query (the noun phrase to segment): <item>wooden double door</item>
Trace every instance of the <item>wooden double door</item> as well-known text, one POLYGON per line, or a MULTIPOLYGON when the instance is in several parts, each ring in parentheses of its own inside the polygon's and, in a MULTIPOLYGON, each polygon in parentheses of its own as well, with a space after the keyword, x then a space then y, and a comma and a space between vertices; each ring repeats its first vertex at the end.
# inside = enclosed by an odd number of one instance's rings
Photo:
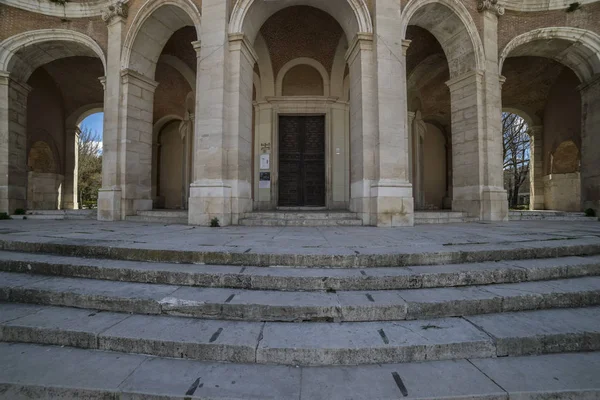
POLYGON ((279 116, 279 175, 278 179, 279 195, 279 206, 294 207, 320 207, 326 205, 325 163, 325 116, 279 116))

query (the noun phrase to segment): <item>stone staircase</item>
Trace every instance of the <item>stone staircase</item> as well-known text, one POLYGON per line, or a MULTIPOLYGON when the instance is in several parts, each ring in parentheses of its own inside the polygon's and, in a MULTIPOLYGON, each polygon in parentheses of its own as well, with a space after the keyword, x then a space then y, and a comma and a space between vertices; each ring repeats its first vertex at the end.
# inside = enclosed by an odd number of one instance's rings
POLYGON ((450 211, 444 211, 438 210, 436 211, 415 211, 415 219, 414 221, 415 225, 432 224, 462 223, 470 222, 474 222, 478 220, 477 218, 469 217, 466 212, 450 211))
POLYGON ((128 216, 125 218, 127 221, 140 222, 152 223, 175 224, 181 224, 188 225, 188 210, 150 210, 148 211, 138 211, 135 216, 128 216))
POLYGON ((534 211, 525 210, 523 211, 509 211, 509 221, 526 221, 530 220, 545 221, 597 221, 598 217, 587 217, 583 212, 569 212, 546 210, 532 210, 534 211))
POLYGON ((243 226, 318 226, 362 226, 362 221, 357 217, 356 213, 341 211, 327 211, 323 210, 313 211, 277 210, 279 211, 261 212, 254 212, 246 214, 238 223, 243 226))
POLYGON ((20 219, 43 220, 86 220, 96 219, 97 215, 97 210, 93 209, 82 209, 80 210, 30 210, 26 212, 26 215, 11 215, 11 219, 20 219))
POLYGON ((385 399, 414 398, 427 399, 508 398, 600 399, 600 246, 575 238, 567 244, 538 246, 517 252, 461 250, 461 263, 447 265, 448 257, 439 258, 425 253, 407 260, 420 262, 410 264, 381 255, 358 260, 358 255, 336 256, 329 265, 317 259, 289 256, 288 267, 279 258, 245 265, 240 258, 212 255, 222 263, 184 264, 178 251, 160 253, 161 263, 152 251, 118 253, 107 247, 13 242, 10 251, 0 251, 0 342, 0 388, 0 398, 101 398, 170 399, 191 398, 232 399, 385 399), (27 252, 36 249, 46 254, 27 252))

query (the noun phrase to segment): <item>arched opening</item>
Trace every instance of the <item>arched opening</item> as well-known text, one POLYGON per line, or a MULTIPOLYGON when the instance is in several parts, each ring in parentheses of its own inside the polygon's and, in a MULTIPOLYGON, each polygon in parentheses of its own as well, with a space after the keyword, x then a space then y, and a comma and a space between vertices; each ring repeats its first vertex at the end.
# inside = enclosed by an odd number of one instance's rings
POLYGON ((401 23, 404 34, 406 54, 407 92, 409 119, 409 143, 411 162, 410 178, 413 185, 413 195, 416 210, 450 209, 468 216, 483 220, 503 220, 507 218, 506 195, 503 187, 501 154, 494 154, 495 149, 500 145, 500 136, 493 131, 500 128, 487 122, 485 100, 478 94, 485 93, 485 80, 482 72, 485 58, 482 43, 470 13, 461 2, 446 0, 412 0, 403 9, 401 23), (434 163, 430 158, 434 155, 446 155, 434 163))
POLYGON ((84 209, 96 209, 98 204, 98 192, 102 185, 102 162, 103 140, 103 131, 104 113, 100 112, 96 109, 91 109, 83 114, 79 119, 76 141, 77 150, 74 168, 76 172, 75 176, 77 197, 79 208, 84 209))
POLYGON ((510 209, 529 209, 531 194, 530 174, 531 168, 531 143, 529 123, 517 114, 510 112, 502 112, 502 122, 504 173, 504 184, 507 192, 510 209))
POLYGON ((0 186, 7 186, 6 196, 0 199, 1 211, 13 212, 18 208, 36 210, 47 208, 54 209, 70 209, 78 207, 75 179, 77 121, 71 117, 90 104, 102 106, 104 94, 102 85, 98 78, 105 75, 105 61, 103 52, 99 45, 90 38, 77 32, 52 29, 26 32, 9 38, 0 43, 0 70, 9 71, 8 90, 1 95, 7 97, 8 113, 17 117, 1 121, 6 124, 0 129, 8 133, 0 147, 5 153, 0 158, 9 162, 0 166, 7 169, 0 172, 0 186), (52 150, 55 167, 51 172, 33 169, 36 151, 34 145, 39 142, 45 142, 52 150))
MULTIPOLYGON (((58 173, 59 171, 54 152, 48 143, 40 140, 32 144, 28 154, 28 178, 27 201, 27 209, 32 210, 49 210, 58 209, 61 201, 61 189, 64 179, 64 175, 58 173)), ((48 140, 53 140, 49 136, 48 140)))
POLYGON ((126 150, 128 165, 134 162, 137 166, 120 177, 125 185, 136 189, 123 192, 122 210, 125 216, 153 209, 187 209, 187 205, 192 174, 194 139, 194 115, 195 111, 198 35, 200 24, 200 13, 193 3, 183 0, 166 3, 159 1, 149 2, 139 11, 125 40, 123 62, 127 72, 127 95, 125 99, 127 114, 120 134, 127 137, 131 151, 126 150))
POLYGON ((600 36, 587 31, 573 28, 547 28, 529 32, 515 38, 503 49, 501 59, 502 74, 506 79, 502 91, 503 109, 522 110, 530 124, 531 141, 531 194, 530 209, 535 210, 579 211, 588 207, 597 208, 600 203, 600 179, 597 172, 599 166, 596 151, 599 143, 596 135, 591 133, 600 125, 599 119, 595 118, 599 94, 593 83, 600 70, 600 36))
POLYGON ((261 22, 256 32, 255 25, 247 22, 244 26, 254 46, 257 57, 253 81, 261 86, 259 91, 253 89, 254 106, 253 119, 253 167, 252 180, 255 210, 270 210, 280 207, 324 207, 330 209, 348 209, 350 188, 349 163, 349 105, 343 97, 344 79, 349 73, 344 56, 348 46, 345 30, 334 16, 351 10, 347 4, 332 14, 325 11, 321 1, 317 8, 307 5, 279 5, 260 2, 251 7, 268 11, 268 19, 258 19, 258 11, 250 11, 247 16, 261 22))

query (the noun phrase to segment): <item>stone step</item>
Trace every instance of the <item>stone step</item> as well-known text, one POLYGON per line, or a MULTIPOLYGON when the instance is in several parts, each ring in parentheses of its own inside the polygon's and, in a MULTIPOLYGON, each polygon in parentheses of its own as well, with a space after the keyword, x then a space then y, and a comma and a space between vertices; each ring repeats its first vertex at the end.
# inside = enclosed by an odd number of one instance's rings
MULTIPOLYGON (((103 240, 94 239, 86 240, 65 238, 48 235, 38 237, 34 236, 4 235, 0 240, 0 250, 102 258, 122 260, 250 266, 290 266, 340 268, 353 268, 452 264, 531 259, 600 254, 600 238, 592 234, 578 237, 563 235, 547 235, 539 239, 539 235, 533 235, 531 239, 514 242, 484 243, 458 236, 453 242, 441 243, 427 240, 391 251, 388 247, 368 247, 368 236, 361 227, 359 244, 354 247, 315 248, 298 245, 294 247, 267 246, 256 241, 234 246, 193 246, 170 242, 159 246, 154 242, 134 243, 127 241, 103 240)), ((334 234, 352 239, 353 228, 339 229, 334 234)), ((235 234, 240 235, 236 230, 226 230, 235 234)), ((222 232, 216 229, 215 234, 222 232)))
POLYGON ((550 221, 597 221, 598 217, 587 217, 584 213, 578 212, 545 211, 542 210, 538 211, 509 211, 509 220, 512 221, 543 220, 550 221))
POLYGON ((314 323, 269 323, 205 320, 165 316, 133 315, 80 309, 20 304, 0 304, 0 340, 4 342, 17 342, 56 345, 167 357, 223 362, 314 366, 327 365, 350 365, 412 362, 545 354, 572 351, 594 351, 600 349, 600 307, 497 314, 473 317, 393 322, 314 323))
POLYGON ((181 225, 187 225, 188 221, 187 217, 183 218, 179 217, 172 217, 150 216, 137 215, 135 216, 125 216, 126 221, 134 222, 147 223, 155 223, 181 225))
POLYGON ((600 277, 591 277, 535 282, 466 287, 377 291, 301 292, 262 291, 256 290, 208 288, 106 281, 102 280, 54 277, 2 272, 0 276, 0 301, 96 309, 108 311, 234 320, 255 321, 326 321, 330 322, 353 321, 394 321, 472 315, 503 312, 600 305, 600 277))
POLYGON ((136 216, 155 217, 180 218, 184 219, 188 219, 188 210, 148 210, 146 211, 138 211, 136 216))
POLYGON ((243 219, 269 219, 292 220, 334 220, 357 219, 357 215, 356 213, 341 211, 313 211, 309 212, 293 211, 264 211, 260 212, 244 213, 243 219))
POLYGON ((414 221, 415 225, 432 224, 462 223, 473 222, 477 222, 479 218, 469 217, 467 213, 463 212, 451 211, 415 211, 414 221))
POLYGON ((0 271, 129 282, 221 288, 294 291, 361 290, 385 290, 448 287, 512 283, 571 278, 600 275, 600 256, 571 257, 448 265, 374 268, 302 268, 280 267, 251 267, 139 262, 49 255, 0 251, 0 271))
POLYGON ((332 219, 326 218, 320 219, 314 218, 302 219, 304 218, 293 219, 267 218, 254 217, 250 218, 244 218, 239 220, 239 225, 244 226, 274 226, 317 227, 324 226, 322 227, 347 226, 362 226, 362 220, 356 218, 354 219, 346 219, 336 218, 332 219))
POLYGON ((436 400, 479 399, 497 400, 520 399, 600 399, 600 382, 596 373, 600 367, 600 353, 574 353, 516 357, 359 366, 311 367, 236 364, 194 361, 101 351, 26 344, 0 344, 0 385, 3 389, 2 398, 15 400, 37 398, 69 398, 171 400, 209 398, 215 400, 250 399, 302 400, 393 399, 403 398, 436 400))
POLYGON ((97 210, 90 210, 86 209, 84 210, 33 210, 27 211, 26 215, 12 215, 11 217, 14 219, 43 220, 81 220, 96 219, 97 215, 97 210))

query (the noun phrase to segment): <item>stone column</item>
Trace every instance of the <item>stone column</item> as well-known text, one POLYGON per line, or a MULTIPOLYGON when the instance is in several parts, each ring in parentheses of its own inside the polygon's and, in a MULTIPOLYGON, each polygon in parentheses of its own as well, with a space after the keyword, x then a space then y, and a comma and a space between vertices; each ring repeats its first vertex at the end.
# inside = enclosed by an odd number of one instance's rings
POLYGON ((377 139, 377 117, 375 83, 375 72, 373 49, 373 35, 359 33, 349 46, 346 56, 350 71, 350 134, 351 164, 350 168, 351 188, 350 210, 358 214, 365 225, 371 225, 371 187, 376 181, 377 172, 375 155, 377 139))
POLYGON ((119 7, 111 6, 104 11, 102 18, 107 23, 108 33, 108 41, 106 75, 104 82, 104 110, 103 145, 102 187, 99 191, 98 198, 98 220, 105 221, 117 221, 122 219, 121 204, 122 193, 120 184, 119 129, 121 97, 121 55, 123 32, 127 11, 126 4, 119 7))
POLYGON ((154 93, 158 83, 132 70, 122 70, 121 74, 122 82, 122 110, 119 136, 120 140, 119 154, 120 160, 120 179, 122 195, 121 204, 121 210, 122 216, 135 215, 138 211, 151 210, 153 205, 152 192, 152 157, 153 135, 153 115, 154 93))
POLYGON ((253 104, 252 100, 253 86, 253 69, 258 57, 254 51, 252 45, 244 35, 238 33, 229 35, 228 74, 229 85, 227 89, 227 97, 226 127, 224 142, 227 155, 227 181, 231 188, 231 224, 237 225, 243 214, 252 211, 252 126, 253 104))
POLYGON ((542 210, 545 208, 544 201, 544 189, 543 150, 543 126, 529 126, 530 142, 530 168, 529 172, 530 178, 530 210, 542 210))
POLYGON ((409 182, 414 185, 414 173, 415 169, 414 164, 415 160, 414 147, 414 141, 413 124, 416 114, 415 112, 407 112, 407 128, 408 136, 409 158, 409 172, 408 176, 409 178, 409 182))
POLYGON ((194 147, 194 182, 190 187, 189 210, 189 224, 194 225, 209 225, 212 218, 218 218, 221 226, 231 225, 231 186, 226 181, 227 160, 225 156, 226 88, 228 74, 226 62, 229 44, 227 32, 227 24, 229 16, 226 2, 222 0, 204 0, 202 4, 202 24, 200 36, 202 40, 201 48, 196 44, 197 58, 195 140, 194 147))
POLYGON ((600 76, 597 74, 591 79, 579 87, 582 98, 582 133, 581 156, 581 173, 582 209, 585 210, 591 208, 596 211, 596 215, 600 215, 600 157, 598 153, 600 145, 600 76))
POLYGON ((400 18, 400 8, 397 0, 379 0, 375 3, 374 24, 376 33, 375 42, 377 73, 376 95, 378 138, 375 149, 375 156, 377 167, 376 181, 371 185, 372 211, 371 223, 379 227, 414 226, 414 203, 412 185, 409 180, 409 156, 410 152, 408 136, 406 65, 406 51, 411 42, 399 40, 402 36, 401 26, 398 22, 400 18))
POLYGON ((483 13, 483 40, 485 55, 484 70, 476 70, 454 77, 447 82, 451 95, 453 165, 453 210, 466 212, 471 216, 487 221, 508 221, 508 202, 503 183, 503 160, 501 122, 501 87, 498 67, 497 30, 497 15, 503 14, 503 9, 493 2, 480 2, 480 9, 483 13))
POLYGON ((78 209, 78 141, 79 133, 77 127, 67 127, 66 131, 65 152, 65 174, 64 187, 62 199, 62 209, 78 209))
POLYGON ((27 112, 27 100, 31 87, 26 84, 12 79, 7 72, 0 71, 0 212, 14 213, 15 209, 21 208, 25 209, 27 200, 27 136, 26 132, 27 112))

